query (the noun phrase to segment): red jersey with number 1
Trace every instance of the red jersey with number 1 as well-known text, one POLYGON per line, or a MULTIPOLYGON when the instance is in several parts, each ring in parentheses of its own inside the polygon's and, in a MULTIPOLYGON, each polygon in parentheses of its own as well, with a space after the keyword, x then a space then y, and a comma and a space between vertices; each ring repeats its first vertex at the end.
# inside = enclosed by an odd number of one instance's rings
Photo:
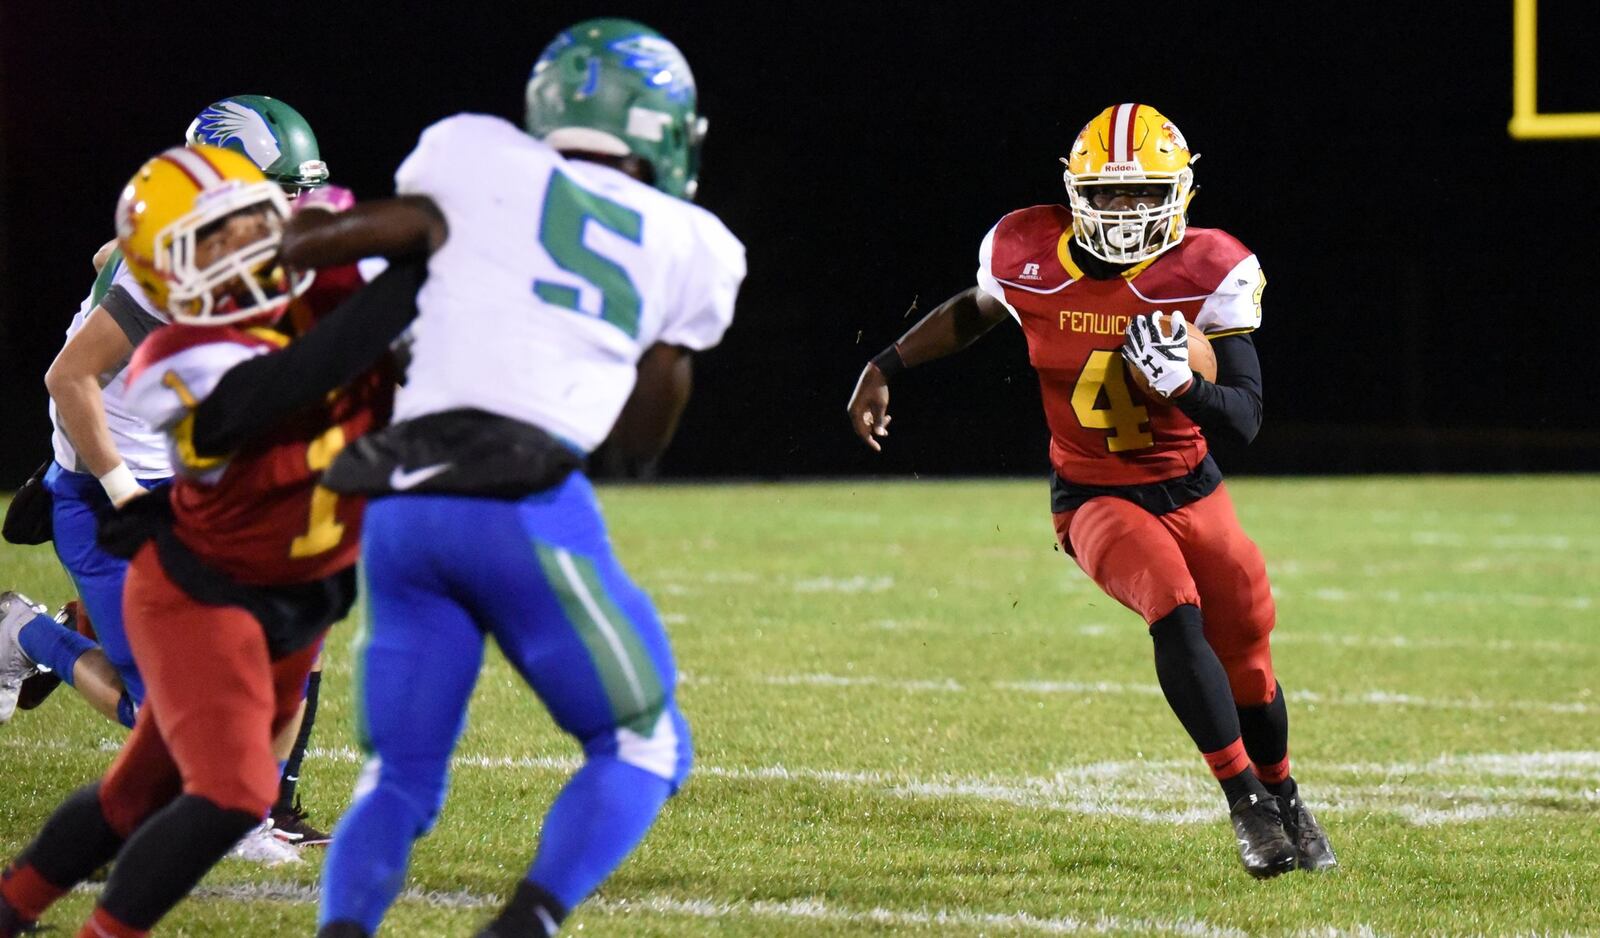
MULTIPOLYGON (((170 493, 176 535, 191 552, 214 568, 245 584, 280 585, 323 579, 352 565, 358 557, 363 500, 336 494, 317 485, 323 471, 342 447, 387 419, 392 388, 376 368, 318 404, 295 413, 233 453, 218 457, 198 455, 192 442, 194 411, 234 365, 288 345, 290 335, 274 329, 172 324, 155 331, 140 344, 129 366, 129 404, 138 417, 166 433, 176 477, 170 493)), ((362 284, 354 266, 320 271, 315 282, 284 317, 283 325, 309 326, 362 284)))
POLYGON ((1141 314, 1182 312, 1191 326, 1212 337, 1251 331, 1260 324, 1260 296, 1265 283, 1257 257, 1230 235, 1215 229, 1189 228, 1180 244, 1108 281, 1086 277, 1068 251, 1072 236, 1070 209, 1059 205, 1029 207, 1006 215, 986 236, 980 249, 979 288, 1008 307, 1025 332, 1030 361, 1039 375, 1045 412, 1051 432, 1050 459, 1055 470, 1067 481, 1092 486, 1140 485, 1180 477, 1196 468, 1208 452, 1200 429, 1176 407, 1148 400, 1130 383, 1119 350, 1131 318, 1141 314))

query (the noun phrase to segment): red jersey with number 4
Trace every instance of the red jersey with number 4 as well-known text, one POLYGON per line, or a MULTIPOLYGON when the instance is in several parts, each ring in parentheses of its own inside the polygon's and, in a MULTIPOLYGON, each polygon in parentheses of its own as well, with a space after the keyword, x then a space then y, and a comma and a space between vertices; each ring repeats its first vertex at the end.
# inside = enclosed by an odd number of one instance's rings
MULTIPOLYGON (((234 365, 285 346, 292 337, 275 329, 175 324, 156 330, 140 344, 130 364, 128 400, 133 411, 152 426, 165 431, 176 475, 170 495, 175 518, 174 533, 197 557, 241 583, 261 585, 300 583, 327 577, 352 565, 358 556, 363 500, 327 491, 316 483, 342 446, 386 420, 392 388, 376 368, 314 407, 302 409, 230 455, 200 456, 192 446, 194 411, 234 365)), ((318 272, 317 280, 284 317, 283 324, 310 325, 363 283, 354 266, 318 272)))
POLYGON ((1069 482, 1097 486, 1139 485, 1184 476, 1202 462, 1208 447, 1200 429, 1176 407, 1146 399, 1129 381, 1119 350, 1131 318, 1141 314, 1182 312, 1191 326, 1212 337, 1251 331, 1260 323, 1260 297, 1265 283, 1257 257, 1227 233, 1215 229, 1189 228, 1180 244, 1108 281, 1087 278, 1070 255, 1071 213, 1065 206, 1046 204, 1008 213, 986 236, 980 249, 979 288, 1004 304, 1024 329, 1031 363, 1038 374, 1051 437, 1050 460, 1056 471, 1069 482))

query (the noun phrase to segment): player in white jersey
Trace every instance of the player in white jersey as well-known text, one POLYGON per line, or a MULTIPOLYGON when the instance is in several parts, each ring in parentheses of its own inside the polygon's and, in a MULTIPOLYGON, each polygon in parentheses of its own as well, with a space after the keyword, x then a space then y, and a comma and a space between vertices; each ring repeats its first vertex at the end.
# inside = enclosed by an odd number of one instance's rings
POLYGON ((115 251, 95 256, 101 266, 94 285, 69 326, 65 345, 47 373, 54 457, 40 483, 48 493, 48 523, 59 559, 72 577, 81 598, 72 618, 92 622, 98 642, 53 620, 19 594, 7 593, 0 597, 0 721, 8 720, 36 661, 51 672, 31 677, 32 691, 24 706, 36 705, 62 679, 74 686, 95 709, 130 726, 144 690, 121 627, 121 589, 125 562, 102 551, 95 540, 95 515, 104 504, 124 501, 172 476, 162 438, 129 413, 123 403, 126 364, 137 341, 169 320, 150 303, 115 251))
MULTIPOLYGON (((171 319, 145 296, 111 241, 95 255, 98 277, 68 329, 66 342, 46 374, 52 424, 53 461, 43 469, 39 485, 50 497, 39 501, 44 539, 51 539, 81 598, 54 620, 18 592, 0 593, 0 724, 10 719, 16 706, 35 707, 64 679, 101 713, 131 727, 145 689, 124 634, 121 599, 127 562, 103 550, 96 541, 96 515, 110 504, 119 504, 173 477, 164 435, 134 416, 125 403, 127 363, 144 337, 171 319)), ((326 184, 329 175, 312 128, 298 111, 281 100, 259 95, 237 95, 208 104, 190 124, 185 140, 229 148, 249 157, 291 199, 326 184)), ((296 801, 296 785, 315 712, 320 673, 308 682, 304 717, 285 733, 278 756, 286 761, 283 788, 272 814, 280 837, 295 842, 326 843, 326 836, 308 824, 296 801)), ((267 858, 288 859, 261 844, 267 858)))
POLYGON ((582 22, 558 36, 539 59, 527 89, 527 134, 500 119, 464 114, 431 126, 396 174, 399 198, 290 224, 284 254, 297 267, 377 253, 429 252, 428 280, 419 293, 411 366, 396 401, 396 424, 351 444, 323 477, 329 489, 372 494, 362 543, 370 613, 358 664, 364 675, 359 718, 370 755, 350 812, 339 822, 323 877, 321 936, 371 936, 402 885, 413 841, 431 827, 443 802, 448 764, 490 636, 563 727, 581 743, 586 759, 547 814, 532 865, 484 936, 547 936, 623 860, 688 774, 689 731, 674 697, 676 670, 660 618, 613 556, 593 491, 579 466, 604 439, 643 455, 665 446, 688 395, 691 353, 715 346, 729 324, 745 268, 743 246, 712 214, 691 204, 704 121, 696 115, 694 81, 679 50, 638 22, 609 19, 582 22))

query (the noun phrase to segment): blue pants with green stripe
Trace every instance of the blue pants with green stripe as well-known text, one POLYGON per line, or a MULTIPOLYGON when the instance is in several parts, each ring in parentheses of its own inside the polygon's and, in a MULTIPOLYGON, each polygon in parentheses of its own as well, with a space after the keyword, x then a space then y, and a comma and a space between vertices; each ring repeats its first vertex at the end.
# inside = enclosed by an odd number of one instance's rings
POLYGON ((675 666, 663 627, 648 597, 632 583, 613 554, 592 486, 576 472, 557 488, 516 502, 448 495, 394 495, 373 501, 366 511, 363 553, 367 603, 366 625, 358 649, 360 730, 370 754, 349 812, 339 821, 324 871, 320 924, 351 920, 372 934, 404 882, 412 842, 430 829, 443 803, 451 754, 462 730, 488 638, 493 640, 563 729, 581 742, 586 759, 547 813, 527 879, 570 909, 588 895, 641 840, 666 800, 686 779, 691 757, 689 732, 674 700, 675 666))

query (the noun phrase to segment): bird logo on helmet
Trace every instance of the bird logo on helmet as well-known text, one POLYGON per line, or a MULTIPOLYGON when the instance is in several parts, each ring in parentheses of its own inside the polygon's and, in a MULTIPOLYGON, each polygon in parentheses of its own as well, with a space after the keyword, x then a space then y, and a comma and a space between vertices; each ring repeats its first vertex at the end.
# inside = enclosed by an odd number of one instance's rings
POLYGON ((236 95, 210 104, 190 123, 185 140, 191 145, 209 145, 233 150, 246 156, 272 181, 280 185, 291 199, 304 191, 328 183, 329 169, 321 158, 317 140, 308 123, 298 111, 283 101, 260 95, 236 95))
POLYGON ((144 163, 124 187, 114 214, 119 246, 128 267, 150 300, 169 312, 175 321, 198 325, 221 325, 251 320, 274 321, 310 282, 310 273, 291 280, 276 260, 283 222, 289 214, 286 196, 251 160, 231 150, 208 146, 172 148, 144 163), (235 215, 260 213, 262 235, 217 256, 218 249, 203 245, 204 239, 235 215))
POLYGON ((651 166, 655 188, 677 197, 692 201, 697 188, 701 147, 708 122, 697 114, 697 89, 688 63, 676 46, 649 27, 630 20, 603 17, 578 23, 557 36, 540 55, 526 88, 525 130, 559 150, 583 151, 618 157, 635 156, 651 166))
POLYGON ((1191 165, 1197 158, 1174 123, 1148 104, 1124 103, 1107 108, 1087 124, 1076 139, 1068 157, 1062 160, 1075 241, 1093 256, 1112 263, 1137 263, 1153 258, 1182 241, 1186 227, 1186 211, 1194 191, 1191 165), (1161 189, 1157 204, 1116 210, 1096 208, 1093 197, 1096 187, 1132 187, 1161 189))

